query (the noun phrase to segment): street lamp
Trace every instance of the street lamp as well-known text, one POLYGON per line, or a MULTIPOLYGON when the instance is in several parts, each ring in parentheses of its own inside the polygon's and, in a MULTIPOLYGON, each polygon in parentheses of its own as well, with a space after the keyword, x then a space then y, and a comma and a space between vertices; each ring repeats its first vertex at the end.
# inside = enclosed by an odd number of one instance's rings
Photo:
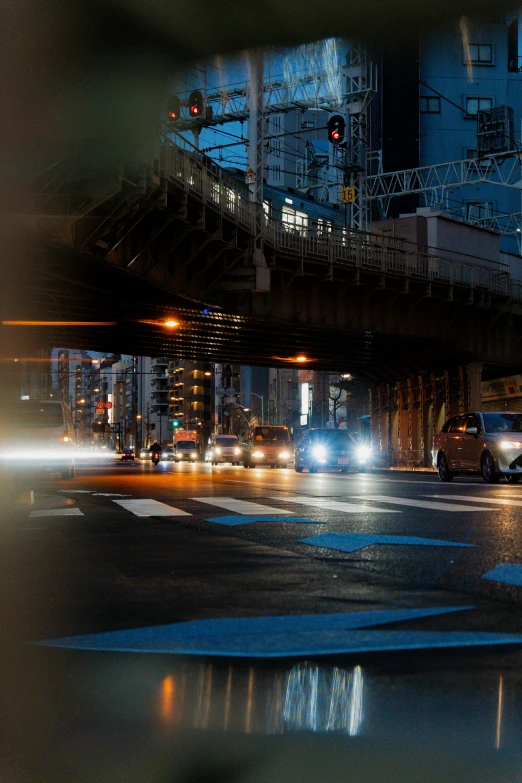
MULTIPOLYGON (((264 396, 250 391, 250 395, 255 396, 261 400, 261 424, 264 425, 264 396)), ((235 396, 247 396, 246 393, 239 393, 235 396)), ((244 410, 249 410, 248 408, 244 408, 244 410)))

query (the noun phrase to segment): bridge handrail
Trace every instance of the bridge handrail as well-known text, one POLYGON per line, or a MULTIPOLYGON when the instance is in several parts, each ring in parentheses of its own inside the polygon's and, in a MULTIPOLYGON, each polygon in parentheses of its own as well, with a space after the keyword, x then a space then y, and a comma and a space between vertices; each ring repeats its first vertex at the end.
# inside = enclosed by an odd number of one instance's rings
MULTIPOLYGON (((454 253, 416 244, 404 239, 311 221, 307 226, 291 226, 282 219, 265 215, 264 230, 265 241, 277 251, 311 260, 386 274, 477 289, 508 297, 522 303, 522 284, 513 280, 506 264, 474 257, 463 253, 454 253)), ((157 168, 160 175, 175 182, 196 197, 225 216, 230 217, 250 233, 254 232, 254 206, 250 200, 247 188, 220 167, 210 158, 198 152, 183 150, 168 138, 161 146, 157 168)))

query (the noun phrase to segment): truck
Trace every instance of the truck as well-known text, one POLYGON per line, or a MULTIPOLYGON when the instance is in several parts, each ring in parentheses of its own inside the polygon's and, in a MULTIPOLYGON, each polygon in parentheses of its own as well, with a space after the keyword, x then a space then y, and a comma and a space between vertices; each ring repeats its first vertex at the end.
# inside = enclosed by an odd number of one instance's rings
POLYGON ((258 465, 269 465, 273 468, 286 468, 293 455, 288 428, 285 426, 255 425, 248 431, 248 435, 243 440, 241 445, 243 457, 243 464, 245 468, 252 468, 258 465))
POLYGON ((174 434, 174 459, 176 462, 185 461, 195 462, 200 456, 200 437, 197 430, 177 430, 174 434))

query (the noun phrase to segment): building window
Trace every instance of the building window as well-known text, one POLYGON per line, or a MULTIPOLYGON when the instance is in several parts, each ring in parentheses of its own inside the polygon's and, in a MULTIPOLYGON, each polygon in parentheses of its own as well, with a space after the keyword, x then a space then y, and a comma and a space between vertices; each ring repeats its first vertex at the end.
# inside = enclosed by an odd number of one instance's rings
POLYGON ((464 63, 466 64, 471 63, 472 64, 493 65, 493 48, 492 44, 486 44, 470 43, 467 50, 464 51, 464 63))
POLYGON ((282 142, 278 139, 272 139, 271 142, 271 148, 270 153, 275 157, 279 157, 280 155, 282 142))
POLYGON ((434 96, 421 96, 420 98, 419 109, 421 113, 440 114, 441 112, 441 104, 440 97, 434 96))
POLYGON ((306 234, 308 223, 308 216, 306 213, 299 211, 287 206, 283 206, 282 211, 282 217, 283 229, 287 231, 294 231, 302 235, 306 234))
POLYGON ((312 121, 304 121, 303 123, 302 121, 301 128, 304 129, 311 129, 315 128, 315 123, 312 121))
POLYGON ((492 98, 476 97, 465 97, 465 107, 466 113, 468 117, 476 117, 478 111, 489 110, 492 108, 492 98))
POLYGON ((274 116, 271 118, 272 132, 275 133, 280 133, 282 129, 282 127, 281 116, 274 116))
POLYGON ((492 216, 493 210, 493 202, 468 202, 466 205, 466 218, 469 220, 478 220, 487 218, 492 216))
POLYGON ((281 178, 281 167, 278 163, 277 165, 272 166, 272 176, 274 180, 280 180, 281 178))

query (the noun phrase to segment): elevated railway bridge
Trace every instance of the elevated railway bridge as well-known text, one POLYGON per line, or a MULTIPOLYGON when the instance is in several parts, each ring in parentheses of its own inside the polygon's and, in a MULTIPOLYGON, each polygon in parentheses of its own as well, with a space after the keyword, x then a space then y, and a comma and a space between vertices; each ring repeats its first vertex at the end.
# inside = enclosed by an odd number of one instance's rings
POLYGON ((54 344, 96 350, 272 366, 288 365, 299 353, 308 357, 307 368, 348 371, 366 380, 371 388, 373 433, 383 449, 419 451, 425 459, 432 433, 446 414, 480 404, 480 378, 512 372, 522 364, 522 288, 504 265, 465 255, 442 252, 398 239, 336 226, 290 225, 275 214, 264 214, 260 253, 255 241, 256 211, 242 183, 207 158, 184 150, 166 136, 147 164, 106 171, 100 165, 61 160, 34 182, 20 214, 12 216, 12 246, 2 285, 2 320, 55 322, 38 330, 17 326, 2 327, 2 358, 54 344), (173 317, 180 325, 169 331, 163 324, 173 317))

